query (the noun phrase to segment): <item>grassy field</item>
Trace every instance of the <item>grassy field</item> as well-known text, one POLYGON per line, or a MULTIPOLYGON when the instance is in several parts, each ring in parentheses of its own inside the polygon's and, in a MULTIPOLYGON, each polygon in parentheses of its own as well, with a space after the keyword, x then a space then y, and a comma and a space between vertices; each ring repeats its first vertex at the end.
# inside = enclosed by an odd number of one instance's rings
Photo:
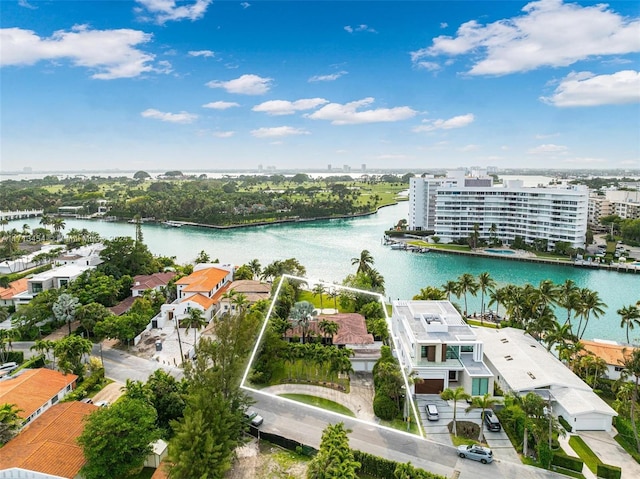
POLYGON ((280 394, 279 396, 297 401, 305 404, 314 406, 350 417, 355 417, 355 414, 348 408, 340 404, 330 400, 314 396, 301 394, 294 394, 288 393, 286 394, 280 394))

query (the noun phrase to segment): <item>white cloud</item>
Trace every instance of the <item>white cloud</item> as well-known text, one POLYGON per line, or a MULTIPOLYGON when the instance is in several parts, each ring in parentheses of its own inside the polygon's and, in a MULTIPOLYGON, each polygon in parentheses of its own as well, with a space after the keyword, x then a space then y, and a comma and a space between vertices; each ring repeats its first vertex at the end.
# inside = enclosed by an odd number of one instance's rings
POLYGON ((543 144, 529 150, 528 151, 529 154, 537 154, 558 153, 563 153, 568 151, 567 147, 562 145, 548 144, 543 144))
POLYGON ((148 109, 140 113, 142 117, 155 119, 167 122, 176 123, 188 124, 193 122, 199 116, 185 112, 174 113, 164 112, 154 109, 148 109))
POLYGON ((538 134, 533 137, 537 140, 541 140, 551 138, 560 136, 559 135, 559 133, 552 133, 550 134, 538 134))
POLYGON ((440 24, 440 28, 443 29, 447 28, 448 27, 448 23, 444 22, 441 22, 440 24))
POLYGON ((250 7, 251 5, 251 4, 247 2, 244 2, 240 3, 240 4, 243 9, 246 9, 250 7))
POLYGON ((364 99, 344 104, 334 103, 329 103, 307 117, 311 119, 327 120, 336 125, 356 124, 380 122, 392 122, 404 120, 415 116, 416 111, 407 106, 391 108, 382 108, 358 111, 361 108, 369 106, 376 100, 370 97, 364 99))
POLYGON ((236 133, 233 131, 219 131, 217 132, 213 132, 213 136, 219 138, 227 138, 231 137, 236 133))
MULTIPOLYGON (((193 21, 197 20, 203 17, 208 7, 214 0, 195 0, 192 4, 178 6, 174 0, 135 0, 151 15, 151 19, 141 15, 142 20, 152 20, 160 24, 170 21, 174 21, 186 19, 193 21)), ((136 9, 140 13, 144 9, 136 9)))
POLYGON ((169 61, 165 60, 160 60, 162 61, 158 61, 156 68, 154 68, 154 71, 159 73, 168 74, 172 72, 173 70, 172 64, 169 61))
POLYGON ((237 107, 241 106, 239 104, 234 102, 216 101, 217 102, 212 102, 202 105, 203 108, 215 109, 216 110, 225 110, 233 107, 237 107))
POLYGON ((196 57, 206 57, 204 58, 210 57, 214 57, 215 54, 216 53, 210 50, 198 50, 196 51, 190 51, 187 53, 191 56, 196 57))
POLYGON ((30 4, 29 4, 27 0, 19 0, 18 3, 19 6, 33 10, 38 8, 34 6, 30 4))
POLYGON ((441 67, 438 63, 434 62, 423 61, 419 61, 414 63, 414 66, 420 69, 425 69, 429 71, 437 71, 441 69, 441 67))
POLYGON ((371 27, 365 24, 359 24, 361 25, 353 26, 353 27, 348 25, 344 27, 344 30, 348 32, 348 33, 361 32, 377 33, 377 31, 371 27))
POLYGON ((456 116, 446 120, 441 119, 435 120, 424 120, 424 124, 414 128, 412 131, 417 132, 424 132, 442 129, 453 129, 465 127, 474 122, 475 118, 473 114, 469 113, 464 115, 456 116))
POLYGON ((227 81, 211 81, 205 84, 211 88, 222 88, 231 93, 250 95, 259 95, 264 94, 269 91, 271 84, 273 80, 270 78, 265 78, 252 74, 246 74, 235 79, 227 81))
POLYGON ((595 75, 589 72, 573 73, 564 78, 550 97, 541 97, 542 101, 559 107, 594 106, 602 105, 635 103, 640 102, 640 71, 626 70, 609 75, 595 75))
POLYGON ((257 138, 269 138, 289 136, 296 135, 307 135, 311 133, 306 130, 292 127, 288 126, 280 126, 282 127, 262 128, 250 131, 252 135, 257 138))
POLYGON ((105 80, 136 77, 146 72, 156 71, 152 63, 155 57, 134 47, 151 41, 152 35, 140 31, 128 29, 108 30, 92 30, 84 25, 76 25, 69 31, 58 30, 49 38, 40 37, 32 31, 18 28, 0 29, 0 65, 30 65, 42 60, 57 60, 68 59, 76 66, 86 67, 95 71, 91 78, 105 80))
POLYGON ((282 115, 288 115, 293 114, 297 111, 302 111, 312 109, 325 104, 329 101, 322 98, 311 98, 309 99, 301 99, 293 102, 284 100, 273 100, 264 102, 253 107, 252 110, 258 112, 263 112, 273 116, 282 115))
POLYGON ((611 55, 622 55, 640 51, 639 19, 623 17, 613 11, 605 4, 586 6, 575 4, 565 4, 560 0, 541 0, 528 3, 522 10, 522 15, 484 25, 475 20, 462 24, 454 37, 444 35, 434 38, 432 46, 411 52, 412 61, 417 62, 424 58, 441 55, 452 56, 467 54, 480 54, 480 58, 468 72, 473 75, 500 75, 533 70, 543 66, 567 66, 581 60, 596 56, 611 55))
POLYGON ((459 148, 459 151, 465 152, 476 151, 480 148, 479 145, 471 144, 459 148))
POLYGON ((347 74, 349 73, 346 71, 341 71, 332 74, 324 75, 319 75, 313 76, 308 79, 308 82, 317 82, 334 81, 347 74))

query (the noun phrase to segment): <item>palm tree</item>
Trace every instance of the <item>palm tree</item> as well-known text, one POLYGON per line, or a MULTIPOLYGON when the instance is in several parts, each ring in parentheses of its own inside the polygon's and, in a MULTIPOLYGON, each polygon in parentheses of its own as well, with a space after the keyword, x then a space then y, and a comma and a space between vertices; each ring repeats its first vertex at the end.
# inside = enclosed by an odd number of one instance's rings
POLYGON ((303 344, 304 344, 311 321, 313 317, 314 305, 306 301, 302 301, 295 303, 290 312, 290 317, 295 325, 300 327, 302 331, 302 340, 303 344))
POLYGON ((479 287, 473 276, 469 273, 464 273, 458 278, 458 282, 460 294, 464 294, 465 306, 465 317, 468 313, 467 302, 467 294, 468 292, 475 296, 479 287))
POLYGON ((508 298, 507 291, 504 286, 503 288, 499 288, 489 291, 489 297, 490 301, 487 303, 490 308, 494 303, 496 306, 496 316, 500 317, 499 316, 499 308, 500 304, 504 305, 508 298))
POLYGON ((634 386, 630 403, 630 420, 636 444, 637 451, 640 452, 640 440, 638 436, 635 414, 635 409, 637 401, 640 378, 640 348, 634 348, 628 355, 625 347, 622 352, 625 359, 621 364, 623 368, 621 372, 621 378, 627 379, 633 376, 634 380, 634 386))
POLYGON ((546 331, 543 339, 547 346, 547 351, 551 351, 553 346, 575 341, 577 338, 573 335, 570 324, 566 324, 561 325, 555 321, 553 321, 552 327, 546 331))
POLYGON ((4 218, 0 218, 0 225, 2 226, 2 230, 4 233, 5 226, 9 224, 9 220, 3 217, 4 218))
POLYGON ((580 290, 580 303, 578 312, 581 316, 580 323, 578 329, 578 338, 581 339, 586 331, 591 313, 593 317, 598 318, 605 312, 604 309, 607 306, 600 300, 598 292, 584 288, 580 290), (584 317, 585 324, 581 333, 580 331, 580 325, 584 317))
POLYGON ((60 237, 60 231, 65 229, 66 224, 63 218, 59 217, 52 219, 52 225, 57 237, 60 237))
POLYGON ((548 280, 544 280, 539 283, 538 288, 534 290, 534 307, 539 310, 547 306, 556 304, 558 297, 558 288, 552 281, 548 280))
POLYGON ((336 312, 338 312, 337 303, 337 298, 339 295, 339 293, 335 287, 331 287, 327 293, 327 295, 333 299, 334 303, 334 308, 336 312))
POLYGON ((460 284, 455 281, 448 281, 440 287, 446 293, 447 299, 449 302, 451 299, 451 294, 453 294, 458 297, 460 293, 459 289, 459 285, 460 284))
POLYGON ((188 316, 181 321, 182 325, 186 327, 185 333, 188 335, 189 329, 193 328, 194 332, 194 353, 198 354, 197 353, 197 331, 203 327, 207 325, 207 321, 204 315, 203 311, 197 308, 190 308, 188 316))
POLYGON ((478 280, 478 286, 481 292, 481 322, 484 316, 484 297, 487 291, 495 287, 496 283, 494 279, 490 275, 488 272, 484 272, 479 275, 478 280))
POLYGON ((416 300, 442 300, 446 299, 446 295, 442 290, 432 286, 428 286, 421 289, 419 294, 416 295, 411 299, 416 300))
POLYGON ((326 319, 322 319, 317 326, 322 333, 326 343, 329 338, 329 337, 333 337, 337 333, 339 329, 339 325, 335 321, 331 321, 326 319))
POLYGON ((463 387, 459 387, 454 390, 450 388, 445 389, 441 394, 441 398, 446 401, 453 400, 453 432, 454 436, 457 436, 457 421, 456 417, 457 413, 457 401, 470 399, 472 397, 467 393, 466 393, 463 387))
POLYGON ((495 405, 501 403, 498 399, 491 397, 490 393, 485 393, 484 396, 474 396, 470 405, 466 408, 466 412, 479 408, 481 409, 481 423, 479 439, 480 442, 483 442, 484 436, 484 425, 485 413, 488 409, 492 409, 495 405))
POLYGON ((571 312, 575 310, 578 305, 578 295, 579 289, 571 279, 567 279, 564 283, 559 286, 557 291, 558 295, 557 301, 558 305, 566 309, 567 311, 567 318, 564 324, 571 324, 571 312))
POLYGON ((630 305, 617 310, 617 314, 621 316, 620 328, 626 327, 626 334, 627 344, 630 344, 629 332, 630 328, 632 331, 636 325, 640 325, 640 309, 634 305, 630 305))
POLYGON ((319 294, 320 300, 320 308, 322 311, 323 307, 323 296, 326 290, 326 289, 323 284, 319 283, 317 283, 314 287, 312 291, 314 297, 318 296, 319 294))
POLYGON ((16 404, 3 403, 5 404, 0 405, 0 445, 7 443, 12 438, 13 438, 20 428, 24 420, 19 414, 22 410, 18 408, 16 404))
POLYGON ((351 259, 352 265, 358 265, 358 269, 357 269, 356 273, 365 273, 369 271, 372 267, 374 263, 374 259, 369 251, 365 249, 361 251, 360 257, 355 257, 351 259))
POLYGON ((261 265, 258 259, 254 259, 247 263, 247 264, 250 270, 252 271, 254 278, 259 278, 261 273, 261 265))

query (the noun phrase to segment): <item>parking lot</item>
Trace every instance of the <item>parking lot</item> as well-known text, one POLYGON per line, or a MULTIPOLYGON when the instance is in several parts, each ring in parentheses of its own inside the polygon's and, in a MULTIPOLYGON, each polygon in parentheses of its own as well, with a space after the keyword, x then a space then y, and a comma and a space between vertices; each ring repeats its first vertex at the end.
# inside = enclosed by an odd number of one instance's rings
MULTIPOLYGON (((448 428, 449 423, 453 421, 453 402, 441 399, 439 395, 417 395, 417 404, 427 439, 446 445, 453 446, 450 434, 448 428), (428 403, 432 403, 437 406, 440 418, 436 421, 428 421, 425 408, 428 403)), ((485 426, 484 431, 485 440, 489 446, 493 451, 494 457, 499 460, 503 460, 520 464, 521 462, 518 455, 505 432, 501 429, 499 432, 495 431, 488 431, 485 426)), ((468 421, 480 425, 481 421, 481 409, 476 409, 466 412, 468 405, 464 400, 457 403, 457 409, 456 413, 458 422, 463 421, 468 421)))

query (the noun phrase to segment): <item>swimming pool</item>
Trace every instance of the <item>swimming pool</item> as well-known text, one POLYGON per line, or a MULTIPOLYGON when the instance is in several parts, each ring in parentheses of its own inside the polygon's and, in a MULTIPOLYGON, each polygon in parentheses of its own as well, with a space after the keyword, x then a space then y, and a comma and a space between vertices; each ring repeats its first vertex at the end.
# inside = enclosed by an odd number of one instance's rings
POLYGON ((515 252, 511 250, 507 250, 489 249, 485 249, 484 251, 488 253, 497 254, 502 254, 511 255, 515 254, 515 252))

